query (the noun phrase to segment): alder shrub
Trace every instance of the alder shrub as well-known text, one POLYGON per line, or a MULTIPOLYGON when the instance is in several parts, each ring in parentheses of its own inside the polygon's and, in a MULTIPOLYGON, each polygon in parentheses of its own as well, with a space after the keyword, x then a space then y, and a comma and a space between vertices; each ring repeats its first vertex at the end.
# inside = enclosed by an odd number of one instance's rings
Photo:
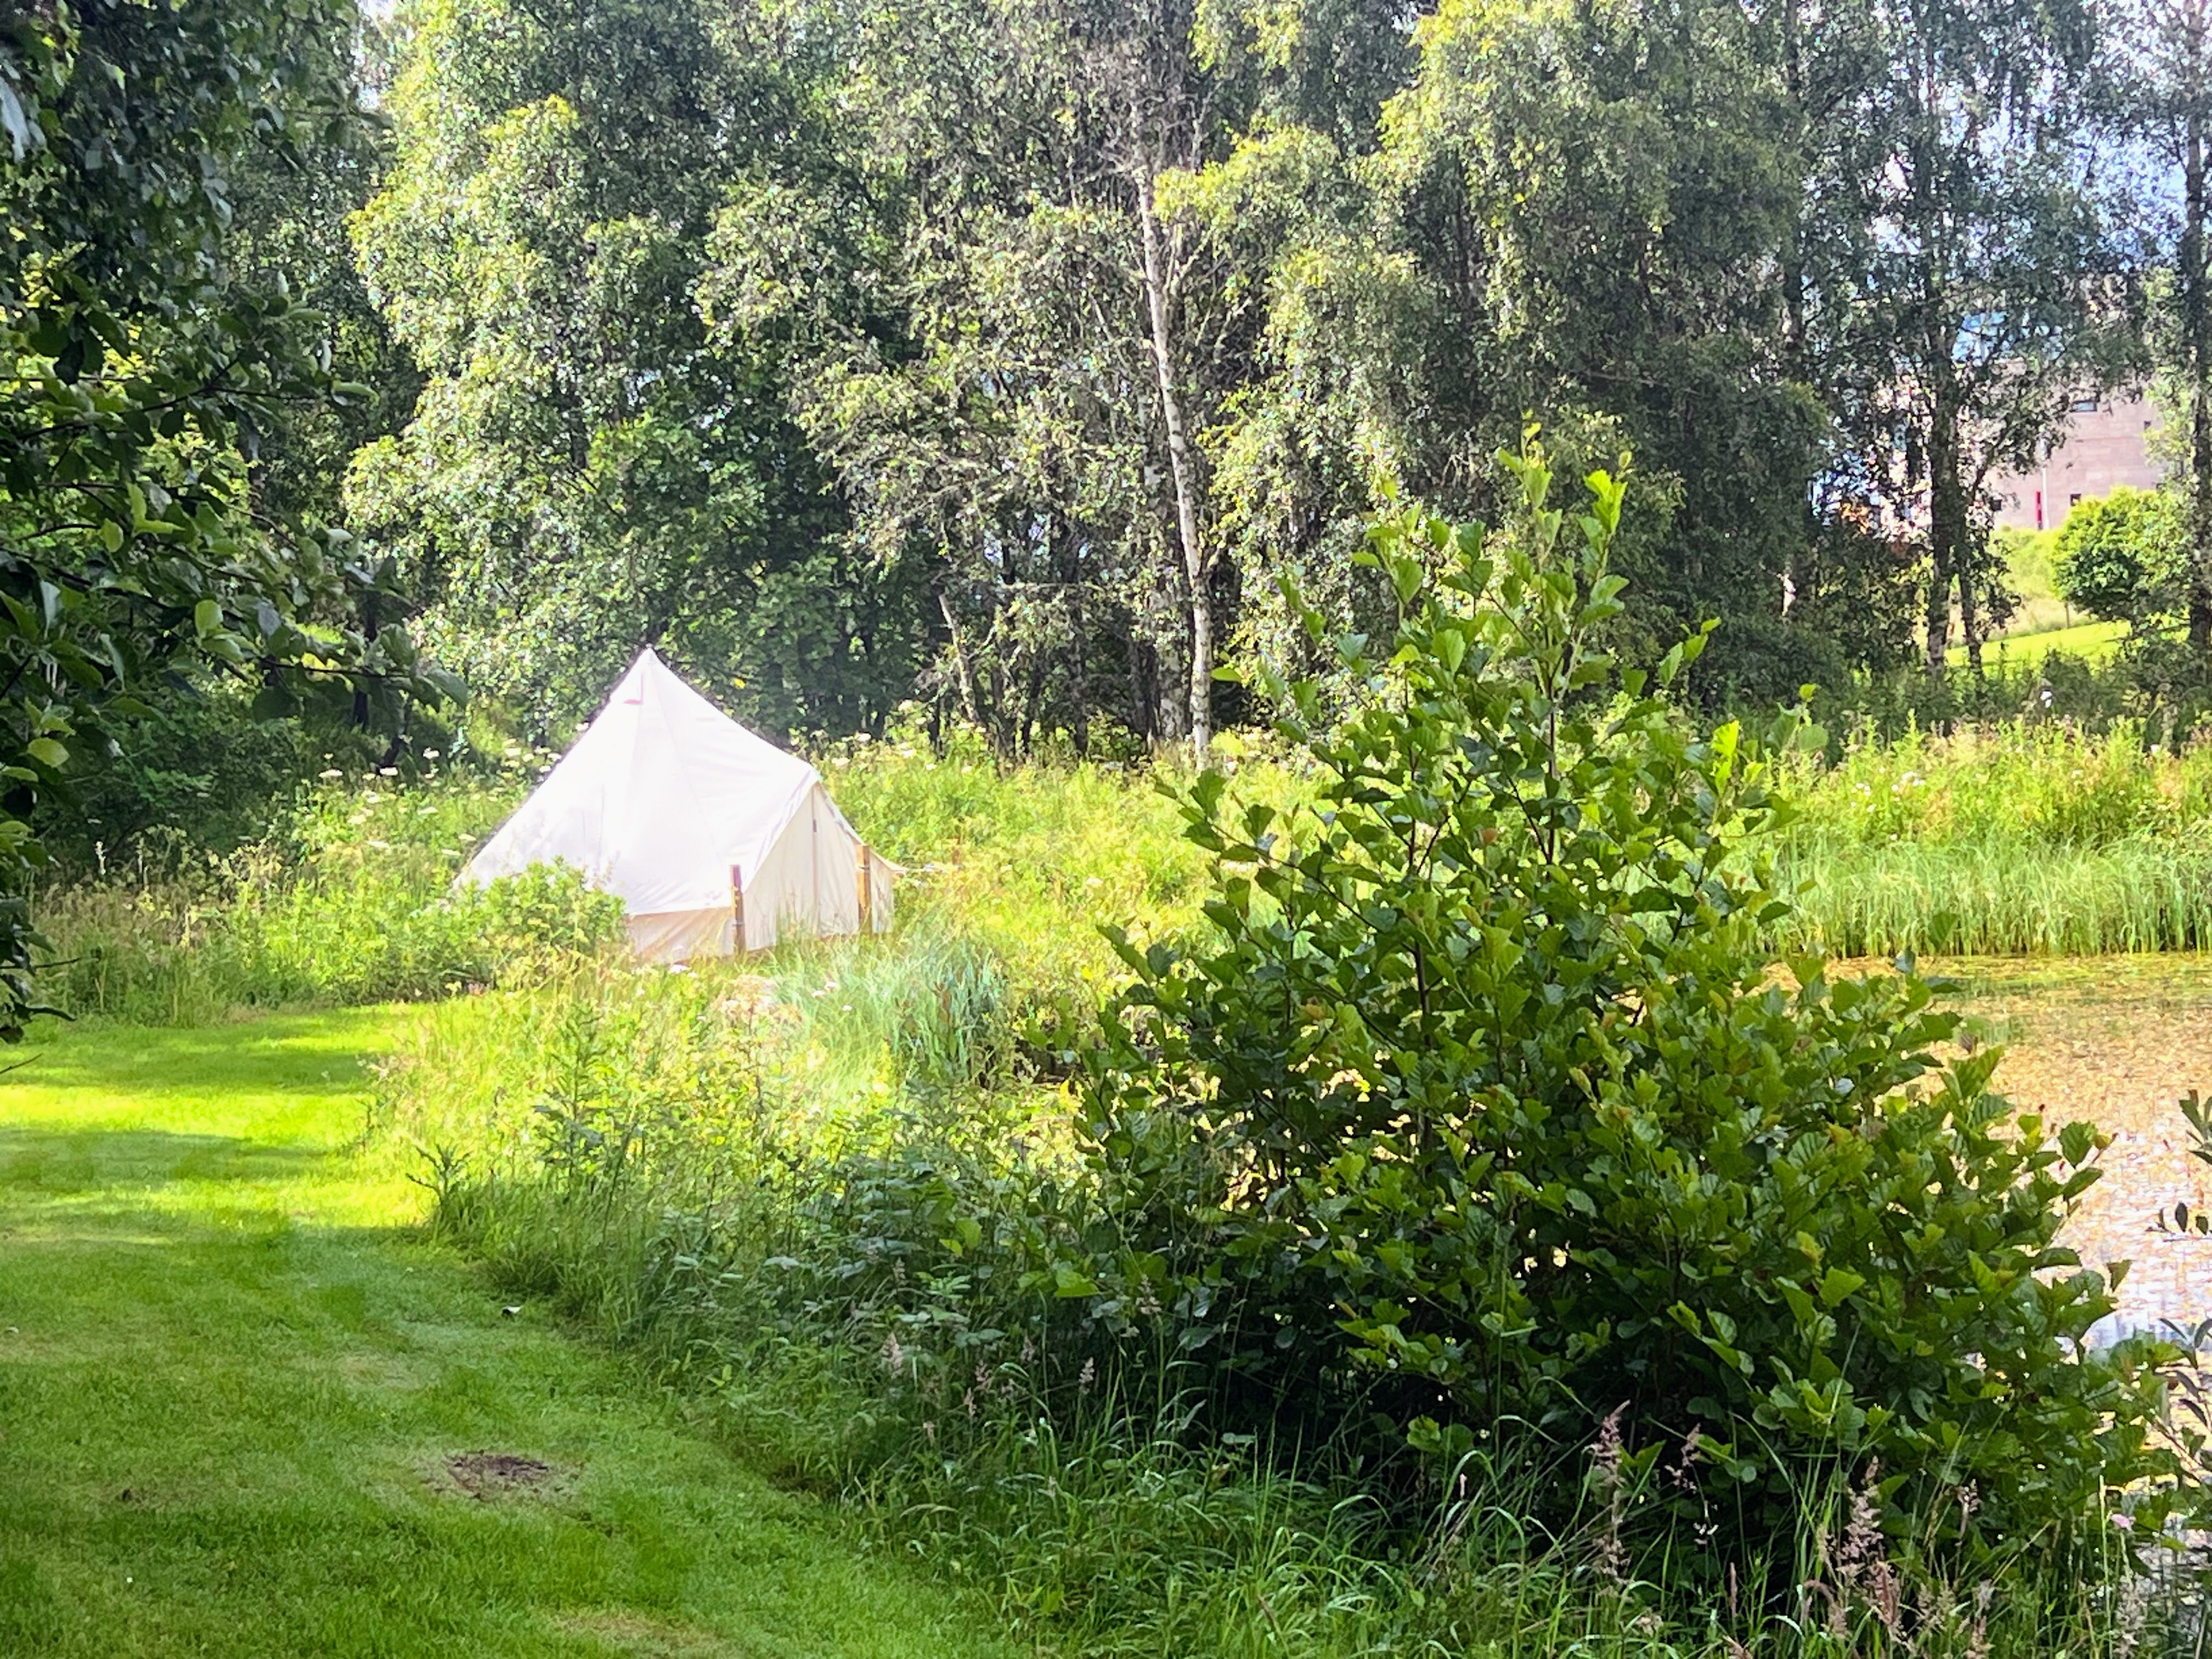
MULTIPOLYGON (((2169 1351, 2145 1340, 2090 1347, 2113 1284, 2057 1242, 2105 1138, 2016 1112, 1989 1088, 1997 1052, 1940 1057, 1957 1024, 1909 960, 1860 978, 1762 948, 1790 908, 1758 848, 1785 815, 1769 757, 1818 737, 1792 713, 1758 740, 1733 724, 1697 730, 1664 693, 1706 637, 1686 639, 1650 675, 1618 667, 1600 647, 1625 583, 1607 568, 1624 487, 1600 471, 1578 515, 1549 505, 1550 472, 1534 448, 1514 460, 1526 507, 1507 535, 1408 515, 1380 526, 1366 553, 1396 592, 1396 636, 1336 642, 1345 671, 1368 690, 1360 713, 1331 727, 1312 686, 1270 686, 1292 711, 1281 730, 1317 767, 1312 804, 1289 816, 1205 773, 1182 795, 1189 836, 1211 858, 1210 932, 1179 944, 1119 945, 1136 978, 1108 1008, 1076 1081, 1113 1238, 1060 1285, 1124 1322, 1152 1308, 1235 1393, 1273 1412, 1370 1420, 1447 1455, 1510 1419, 1572 1445, 1618 1422, 1632 1462, 1698 1466, 1676 1499, 1706 1536, 1771 1537, 1823 1483, 1876 1477, 1886 1503, 1943 1540, 2084 1536, 2124 1488, 2153 1492, 2172 1476, 2152 1438, 2169 1351)), ((2156 1499, 2135 1504, 2135 1525, 2159 1524, 2156 1499)))

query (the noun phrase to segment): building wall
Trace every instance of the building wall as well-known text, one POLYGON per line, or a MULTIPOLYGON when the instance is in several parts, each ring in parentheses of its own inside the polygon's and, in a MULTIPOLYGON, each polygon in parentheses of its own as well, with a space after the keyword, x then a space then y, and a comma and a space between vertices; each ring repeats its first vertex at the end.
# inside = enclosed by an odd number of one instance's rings
POLYGON ((2001 501, 1995 523, 2002 527, 2033 530, 2058 527, 2075 501, 2105 495, 2118 485, 2148 489, 2161 481, 2165 469, 2148 454, 2146 442, 2156 421, 2154 409, 2144 398, 2130 394, 2113 394, 2100 399, 2094 409, 2078 408, 2040 470, 1996 478, 1990 487, 2001 501))

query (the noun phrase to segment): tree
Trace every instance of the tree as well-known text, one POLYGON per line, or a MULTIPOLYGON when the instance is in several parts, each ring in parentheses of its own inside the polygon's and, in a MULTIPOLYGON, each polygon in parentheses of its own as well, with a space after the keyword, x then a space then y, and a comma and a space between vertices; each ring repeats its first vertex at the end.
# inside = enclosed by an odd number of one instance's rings
POLYGON ((2192 576, 2186 609, 2188 643, 2200 662, 2212 653, 2212 250, 2207 244, 2207 145, 2212 143, 2212 15, 2203 0, 2145 0, 2128 13, 2135 49, 2119 66, 2120 97, 2157 163, 2178 169, 2182 187, 2179 222, 2171 228, 2164 307, 2160 307, 2152 354, 2165 391, 2181 413, 2184 433, 2178 459, 2188 496, 2184 526, 2192 576))
POLYGON ((775 356, 714 349, 697 293, 716 213, 732 182, 806 129, 805 56, 747 35, 742 17, 727 40, 702 6, 625 0, 561 0, 552 4, 419 0, 398 14, 392 171, 356 226, 368 286, 427 380, 405 430, 367 449, 356 464, 348 501, 360 526, 393 549, 430 600, 429 636, 540 735, 565 732, 644 642, 658 642, 763 723, 783 730, 878 726, 911 682, 917 642, 909 599, 872 571, 834 556, 840 504, 788 412, 788 387, 775 356))
POLYGON ((1274 246, 1219 208, 1217 172, 1249 149, 1295 146, 1308 131, 1292 121, 1369 134, 1397 33, 1390 15, 1161 6, 955 6, 831 12, 810 33, 843 40, 833 163, 740 195, 726 215, 716 311, 732 340, 795 339, 799 422, 837 475, 854 514, 854 538, 881 565, 927 568, 946 659, 937 684, 1011 753, 1042 720, 1086 734, 1093 709, 1115 706, 1139 737, 1206 745, 1215 715, 1215 663, 1237 603, 1216 471, 1222 430, 1254 376, 1274 246))
MULTIPOLYGON (((1632 450, 1650 507, 1619 556, 1639 578, 1639 602, 1622 620, 1648 656, 1710 604, 1724 624, 1704 671, 1717 694, 1796 684, 1804 648, 1786 619, 1784 576, 1806 537, 1805 501, 1820 462, 1821 412, 1787 361, 1776 264, 1796 200, 1772 79, 1741 9, 1684 0, 1656 9, 1585 0, 1527 5, 1450 0, 1418 26, 1419 70, 1383 113, 1380 154, 1358 171, 1373 191, 1370 233, 1323 242, 1305 312, 1358 319, 1345 331, 1357 356, 1334 368, 1328 396, 1354 408, 1377 483, 1448 515, 1487 511, 1510 486, 1491 459, 1532 413, 1578 462, 1608 465, 1632 450)), ((1284 346, 1319 335, 1316 324, 1288 309, 1278 316, 1284 346)))
POLYGON ((2118 280, 2124 273, 2100 174, 2107 146, 2092 94, 2100 48, 2097 14, 2085 4, 2021 4, 2013 0, 1871 0, 1823 22, 1846 33, 1848 70, 1819 119, 1844 134, 1819 150, 1833 166, 1811 174, 1812 223, 1855 226, 1842 258, 1808 276, 1809 346, 1840 366, 1832 403, 1863 484, 1863 505, 1924 549, 1923 661, 1931 677, 1944 673, 1954 599, 1973 668, 2003 597, 1987 556, 1990 477, 2006 466, 2026 467, 2063 424, 2074 401, 2109 384, 2122 346, 2118 280))
POLYGON ((2104 498, 2082 501, 2074 506, 2057 534, 2053 574, 2057 590, 2069 605, 2103 619, 2124 621, 2140 633, 2187 611, 2196 602, 2196 570, 2186 534, 2188 517, 2174 494, 2120 487, 2104 498))
POLYGON ((325 319, 274 283, 257 286, 229 264, 233 170, 252 155, 297 157, 304 145, 337 137, 356 114, 347 98, 351 13, 310 0, 220 0, 184 8, 86 0, 12 15, 0 33, 0 655, 8 671, 0 696, 0 855, 10 893, 0 912, 0 1036, 16 1038, 32 1000, 30 934, 19 884, 44 854, 27 822, 40 797, 66 796, 70 747, 108 743, 107 723, 143 710, 172 672, 210 669, 250 684, 267 714, 319 702, 389 721, 410 696, 458 690, 419 661, 403 627, 372 635, 356 623, 365 598, 387 586, 343 533, 253 495, 250 482, 261 438, 289 410, 362 398, 331 375, 325 319))

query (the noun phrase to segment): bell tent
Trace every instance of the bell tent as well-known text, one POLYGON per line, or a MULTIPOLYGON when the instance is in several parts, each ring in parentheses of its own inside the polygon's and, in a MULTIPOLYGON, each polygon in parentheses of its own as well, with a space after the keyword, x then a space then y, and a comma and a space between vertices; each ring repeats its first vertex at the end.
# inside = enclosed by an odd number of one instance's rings
POLYGON ((514 815, 482 847, 461 876, 481 884, 540 863, 563 862, 579 870, 588 883, 623 900, 633 949, 644 958, 669 962, 764 947, 786 936, 815 937, 887 930, 891 920, 893 866, 871 851, 834 805, 816 768, 750 732, 684 682, 648 647, 613 690, 604 708, 514 815))

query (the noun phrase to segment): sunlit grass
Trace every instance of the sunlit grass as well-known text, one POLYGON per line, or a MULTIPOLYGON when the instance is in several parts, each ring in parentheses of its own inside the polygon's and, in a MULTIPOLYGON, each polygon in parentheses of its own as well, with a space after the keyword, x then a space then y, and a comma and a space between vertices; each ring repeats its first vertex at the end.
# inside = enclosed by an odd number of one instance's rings
MULTIPOLYGON (((2038 665, 2053 652, 2072 656, 2094 667, 2110 662, 2128 635, 2125 623, 2087 620, 2008 633, 1984 642, 1984 664, 1993 667, 2000 663, 2022 666, 2038 665)), ((1970 656, 1964 643, 1949 647, 1946 659, 1953 667, 1966 667, 1970 656)))
POLYGON ((368 1081, 360 1061, 387 1041, 389 1012, 356 1010, 162 1031, 112 1025, 38 1032, 27 1063, 0 1085, 0 1370, 8 1477, 0 1486, 0 1653, 88 1656, 793 1654, 896 1659, 999 1654, 975 1610, 854 1549, 852 1530, 806 1502, 781 1495, 658 1406, 622 1365, 574 1342, 537 1306, 510 1317, 474 1271, 411 1227, 422 1196, 391 1161, 357 1158, 368 1081), (490 1449, 549 1465, 545 1485, 483 1502, 456 1487, 446 1460, 490 1449))

